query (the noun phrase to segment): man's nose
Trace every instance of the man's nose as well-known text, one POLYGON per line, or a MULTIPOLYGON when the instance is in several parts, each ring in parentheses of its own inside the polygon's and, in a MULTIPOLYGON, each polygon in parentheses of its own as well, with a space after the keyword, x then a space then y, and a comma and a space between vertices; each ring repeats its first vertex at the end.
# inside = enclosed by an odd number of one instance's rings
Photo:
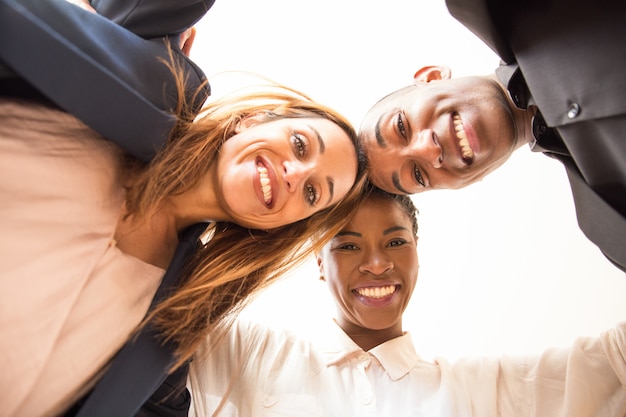
POLYGON ((382 275, 389 271, 393 269, 394 265, 392 261, 382 253, 378 251, 371 251, 366 254, 366 256, 358 269, 363 273, 367 273, 375 275, 382 275))
POLYGON ((308 168, 302 163, 298 161, 285 161, 283 164, 283 178, 286 184, 289 191, 292 192, 299 190, 303 181, 307 177, 308 173, 308 168))
POLYGON ((429 164, 434 168, 441 168, 443 161, 443 151, 439 143, 433 130, 431 129, 425 129, 416 133, 414 138, 409 145, 412 156, 414 158, 429 164))

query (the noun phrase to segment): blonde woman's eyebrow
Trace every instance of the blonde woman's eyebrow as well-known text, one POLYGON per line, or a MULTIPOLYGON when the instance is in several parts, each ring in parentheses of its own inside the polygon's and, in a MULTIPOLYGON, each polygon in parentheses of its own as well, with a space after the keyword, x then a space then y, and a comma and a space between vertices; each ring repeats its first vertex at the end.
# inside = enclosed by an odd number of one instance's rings
POLYGON ((328 204, 333 200, 334 194, 334 181, 332 177, 328 176, 326 178, 328 185, 329 189, 329 193, 328 204))
POLYGON ((318 141, 320 150, 320 153, 323 154, 325 150, 325 144, 323 139, 318 130, 311 125, 307 125, 309 128, 315 135, 318 141))

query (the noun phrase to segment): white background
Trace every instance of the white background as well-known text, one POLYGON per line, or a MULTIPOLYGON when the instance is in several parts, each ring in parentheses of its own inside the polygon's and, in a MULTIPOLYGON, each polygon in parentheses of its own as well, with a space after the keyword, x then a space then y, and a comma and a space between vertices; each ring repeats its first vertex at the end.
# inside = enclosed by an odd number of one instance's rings
MULTIPOLYGON (((550 346, 566 346, 578 335, 596 335, 626 318, 626 276, 604 258, 597 248, 587 240, 577 226, 570 190, 562 164, 522 146, 502 168, 482 181, 463 190, 434 192, 412 196, 420 211, 419 255, 421 264, 417 287, 404 319, 405 329, 411 332, 423 357, 444 356, 451 358, 470 355, 520 354, 541 351, 550 346)), ((358 127, 362 116, 380 97, 411 82, 413 73, 423 65, 440 64, 451 66, 453 76, 491 74, 500 59, 449 15, 442 0, 316 0, 218 0, 198 26, 198 35, 191 55, 210 78, 214 97, 234 88, 221 71, 251 71, 298 89, 345 114, 358 127)), ((258 318, 282 325, 305 329, 332 315, 332 306, 313 260, 267 291, 249 308, 258 318)))

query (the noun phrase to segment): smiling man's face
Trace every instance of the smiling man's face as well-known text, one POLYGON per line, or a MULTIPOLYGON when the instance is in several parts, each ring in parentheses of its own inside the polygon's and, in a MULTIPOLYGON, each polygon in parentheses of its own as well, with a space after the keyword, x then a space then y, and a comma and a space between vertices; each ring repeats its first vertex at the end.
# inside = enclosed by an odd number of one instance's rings
POLYGON ((439 67, 427 67, 428 73, 417 73, 414 85, 403 88, 383 98, 367 113, 361 125, 359 134, 368 157, 371 181, 380 188, 396 194, 412 194, 433 189, 459 189, 477 181, 501 165, 512 153, 516 146, 515 129, 510 102, 501 86, 492 77, 467 77, 452 79, 441 73, 439 67))

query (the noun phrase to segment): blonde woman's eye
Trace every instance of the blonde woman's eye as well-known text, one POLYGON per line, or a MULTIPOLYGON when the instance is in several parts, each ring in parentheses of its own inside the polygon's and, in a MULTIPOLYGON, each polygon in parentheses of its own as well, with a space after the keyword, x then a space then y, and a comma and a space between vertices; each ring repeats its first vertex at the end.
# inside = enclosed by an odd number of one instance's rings
POLYGON ((294 152, 297 157, 301 159, 302 159, 306 156, 307 152, 307 143, 305 139, 301 134, 297 133, 293 133, 292 136, 292 143, 294 148, 294 152))
POLYGON ((317 202, 319 198, 319 194, 314 186, 310 184, 306 184, 305 187, 305 199, 308 204, 312 206, 314 206, 317 202))

